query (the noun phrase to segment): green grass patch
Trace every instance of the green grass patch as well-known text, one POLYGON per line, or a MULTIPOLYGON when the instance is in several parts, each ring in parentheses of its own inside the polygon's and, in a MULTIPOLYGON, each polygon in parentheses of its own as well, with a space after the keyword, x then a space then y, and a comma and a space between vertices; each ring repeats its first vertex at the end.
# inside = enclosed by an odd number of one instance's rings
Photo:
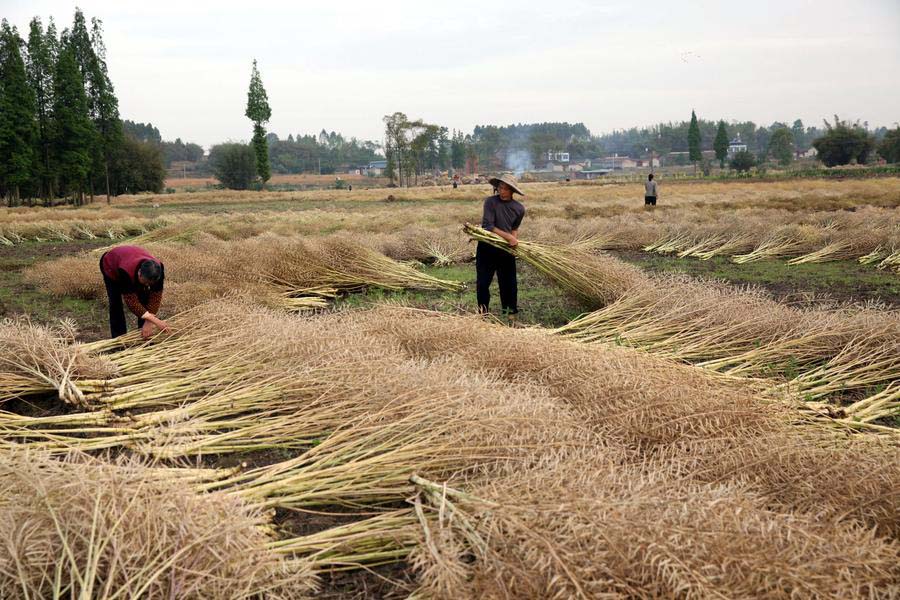
MULTIPOLYGON (((398 303, 414 307, 457 314, 474 313, 477 308, 475 288, 475 268, 474 263, 442 267, 426 266, 422 270, 430 275, 443 279, 466 283, 466 288, 461 292, 411 290, 393 291, 374 288, 340 298, 335 303, 336 308, 370 308, 381 303, 398 303)), ((520 312, 518 320, 523 324, 556 327, 563 325, 587 310, 581 303, 571 298, 529 266, 520 262, 518 266, 518 301, 520 312)), ((495 279, 491 286, 491 313, 500 317, 499 290, 495 279)))
MULTIPOLYGON (((30 242, 17 245, 4 255, 0 255, 0 317, 12 317, 26 314, 33 322, 50 324, 58 323, 60 319, 71 319, 78 325, 84 339, 97 339, 107 332, 107 311, 104 303, 65 296, 59 297, 39 289, 25 281, 24 272, 29 266, 45 260, 50 260, 103 245, 109 241, 95 240, 62 244, 30 242)), ((98 268, 97 277, 101 277, 98 268)))
POLYGON ((900 277, 889 271, 879 270, 869 265, 862 265, 854 261, 839 261, 790 265, 784 260, 767 260, 742 264, 731 263, 728 257, 718 257, 705 261, 689 258, 680 258, 649 253, 631 253, 620 255, 624 259, 652 272, 684 273, 692 276, 719 279, 738 285, 755 285, 762 286, 780 297, 803 295, 827 296, 839 301, 861 302, 871 300, 900 306, 900 277))

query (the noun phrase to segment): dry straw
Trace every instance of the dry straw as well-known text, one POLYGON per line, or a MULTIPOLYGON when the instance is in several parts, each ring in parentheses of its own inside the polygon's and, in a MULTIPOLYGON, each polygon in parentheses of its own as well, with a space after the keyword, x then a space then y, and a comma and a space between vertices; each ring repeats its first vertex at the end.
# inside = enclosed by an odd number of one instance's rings
POLYGON ((566 246, 549 246, 533 242, 521 241, 513 249, 502 237, 476 226, 466 224, 464 230, 471 239, 502 249, 525 261, 561 287, 590 306, 603 306, 615 300, 628 290, 645 282, 645 278, 639 269, 609 257, 594 255, 585 251, 578 244, 566 246))
POLYGON ((900 448, 864 436, 847 440, 818 425, 806 425, 796 410, 761 400, 754 392, 754 382, 720 378, 700 370, 622 348, 606 346, 586 347, 550 338, 537 331, 507 330, 471 320, 416 311, 416 316, 404 318, 395 311, 392 317, 375 320, 369 326, 370 335, 397 340, 409 355, 439 360, 447 356, 457 357, 473 368, 489 369, 509 382, 531 382, 545 386, 551 394, 567 404, 583 422, 604 440, 639 452, 640 456, 658 455, 671 464, 684 464, 684 477, 695 477, 705 482, 748 481, 757 492, 775 502, 839 516, 853 515, 865 524, 896 536, 900 526, 895 508, 900 488, 900 448))
POLYGON ((260 511, 224 494, 197 495, 189 491, 180 480, 129 461, 113 465, 80 457, 61 462, 32 453, 0 453, 0 530, 5 541, 0 551, 0 597, 44 598, 57 597, 114 599, 119 598, 256 598, 261 593, 273 598, 301 598, 313 589, 315 581, 309 569, 287 569, 279 557, 267 548, 268 539, 261 526, 265 522, 260 511))
MULTIPOLYGON (((695 363, 709 369, 736 376, 762 376, 790 379, 785 388, 810 400, 855 390, 879 394, 878 386, 891 385, 900 378, 900 361, 897 357, 897 341, 900 337, 900 321, 896 312, 875 307, 828 309, 798 309, 775 301, 759 290, 734 288, 717 282, 699 281, 681 277, 654 277, 646 285, 633 287, 612 304, 578 318, 555 331, 567 338, 589 343, 613 343, 631 345, 668 357, 695 363)), ((893 404, 885 403, 878 414, 869 413, 867 422, 890 416, 897 411, 893 404)))
MULTIPOLYGON (((237 242, 222 242, 204 234, 191 245, 172 243, 148 244, 147 249, 166 264, 167 279, 164 299, 166 310, 180 312, 212 298, 238 293, 252 297, 261 304, 291 310, 315 309, 323 306, 322 298, 373 287, 395 290, 409 288, 459 291, 463 286, 459 282, 443 280, 423 273, 408 265, 401 263, 344 236, 334 236, 315 240, 267 235, 237 242)), ((37 265, 28 271, 27 280, 54 294, 92 299, 105 298, 96 255, 66 258, 37 265)))
MULTIPOLYGON (((245 468, 195 472, 172 468, 152 472, 197 501, 222 498, 253 510, 345 506, 367 513, 366 518, 308 534, 264 540, 264 558, 245 552, 260 566, 277 554, 287 559, 277 563, 306 587, 313 572, 373 566, 410 557, 425 592, 441 597, 519 597, 627 595, 772 596, 885 595, 898 584, 896 492, 900 487, 898 448, 810 423, 792 407, 760 398, 757 381, 727 377, 625 347, 577 344, 541 331, 497 327, 477 319, 393 307, 307 317, 293 316, 236 300, 218 300, 174 318, 174 333, 144 344, 133 336, 79 347, 89 358, 101 350, 114 372, 110 378, 75 379, 91 410, 58 417, 0 417, 5 445, 18 434, 26 447, 107 447, 169 459, 276 449, 294 456, 245 468)), ((258 520, 256 535, 274 531, 258 520)))
POLYGON ((671 480, 655 465, 625 467, 599 452, 563 456, 546 465, 496 478, 462 495, 451 489, 431 488, 446 517, 429 522, 425 540, 413 555, 416 566, 424 572, 424 592, 445 598, 577 598, 622 597, 747 598, 892 597, 896 591, 898 544, 880 539, 858 524, 801 512, 773 512, 762 499, 741 484, 701 485, 671 480))

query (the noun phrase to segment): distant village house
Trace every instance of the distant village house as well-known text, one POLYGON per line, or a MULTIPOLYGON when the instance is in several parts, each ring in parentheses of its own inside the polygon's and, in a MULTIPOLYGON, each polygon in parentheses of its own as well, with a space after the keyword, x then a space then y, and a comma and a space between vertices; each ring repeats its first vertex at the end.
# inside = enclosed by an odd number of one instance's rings
POLYGON ((387 160, 379 160, 377 161, 373 161, 369 163, 366 169, 366 175, 377 177, 382 175, 387 168, 387 160))
POLYGON ((741 139, 739 132, 736 137, 730 142, 727 152, 728 156, 732 157, 739 152, 747 151, 748 147, 741 139))

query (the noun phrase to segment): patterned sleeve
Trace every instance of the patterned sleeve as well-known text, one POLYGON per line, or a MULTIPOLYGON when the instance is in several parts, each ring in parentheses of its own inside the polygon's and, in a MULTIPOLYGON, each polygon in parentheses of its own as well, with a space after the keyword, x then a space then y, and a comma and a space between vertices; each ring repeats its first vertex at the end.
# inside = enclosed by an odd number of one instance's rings
POLYGON ((138 298, 137 292, 130 292, 122 295, 123 300, 131 312, 138 317, 141 317, 148 309, 142 305, 138 298))
POLYGON ((147 304, 147 309, 152 315, 157 315, 161 305, 162 297, 162 290, 155 290, 150 292, 147 304))

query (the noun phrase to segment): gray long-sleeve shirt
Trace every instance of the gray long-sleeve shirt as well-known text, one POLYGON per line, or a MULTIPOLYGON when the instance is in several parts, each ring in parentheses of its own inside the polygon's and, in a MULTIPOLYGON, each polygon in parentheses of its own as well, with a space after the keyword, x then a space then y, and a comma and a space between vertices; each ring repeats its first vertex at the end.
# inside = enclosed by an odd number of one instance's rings
POLYGON ((502 201, 499 195, 494 195, 486 198, 484 204, 482 224, 482 228, 491 231, 496 227, 503 231, 509 233, 519 228, 526 211, 525 207, 522 203, 516 200, 502 201))
POLYGON ((657 182, 652 180, 645 183, 645 196, 652 197, 658 197, 657 188, 657 182))

